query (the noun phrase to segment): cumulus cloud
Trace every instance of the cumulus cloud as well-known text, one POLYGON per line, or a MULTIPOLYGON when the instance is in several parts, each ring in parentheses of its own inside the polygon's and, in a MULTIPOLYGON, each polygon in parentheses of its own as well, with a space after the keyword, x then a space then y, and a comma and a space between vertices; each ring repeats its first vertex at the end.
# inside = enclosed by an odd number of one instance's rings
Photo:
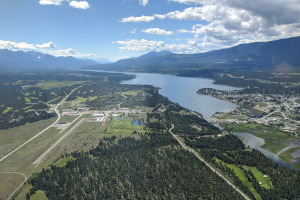
POLYGON ((145 52, 154 51, 159 51, 166 50, 179 53, 193 53, 198 52, 200 47, 196 42, 190 41, 189 41, 185 44, 167 44, 163 41, 156 41, 143 39, 139 40, 133 39, 132 40, 120 41, 116 41, 117 44, 120 45, 118 48, 123 51, 145 52))
POLYGON ((66 0, 40 0, 39 3, 41 5, 61 5, 62 2, 66 0))
POLYGON ((72 48, 70 48, 62 50, 54 50, 56 49, 56 45, 51 41, 46 43, 40 44, 32 44, 24 42, 17 42, 0 40, 0 49, 6 49, 14 51, 36 51, 55 56, 62 56, 66 57, 67 56, 71 56, 81 58, 88 58, 95 57, 95 55, 93 54, 84 54, 77 52, 72 48))
POLYGON ((157 28, 151 28, 143 30, 144 33, 152 34, 157 35, 162 35, 166 36, 171 35, 174 33, 171 31, 167 31, 163 29, 157 28))
POLYGON ((147 5, 149 1, 147 0, 139 0, 140 4, 141 5, 146 6, 147 5))
POLYGON ((74 57, 83 58, 91 57, 95 57, 95 55, 93 54, 84 54, 76 52, 73 48, 67 48, 69 49, 60 50, 56 50, 48 51, 47 53, 54 56, 59 57, 59 56, 66 57, 70 56, 74 57))
POLYGON ((36 45, 37 47, 42 49, 51 48, 56 48, 56 44, 55 46, 54 42, 51 41, 51 42, 46 43, 42 44, 38 44, 36 45))
POLYGON ((221 0, 223 3, 231 7, 234 7, 240 9, 246 10, 252 13, 253 15, 260 16, 271 26, 277 24, 289 24, 293 23, 300 22, 300 7, 299 0, 252 0, 247 2, 243 1, 229 0, 221 0))
MULTIPOLYGON (((187 44, 183 44, 165 45, 164 48, 172 48, 178 51, 204 51, 221 48, 228 47, 239 44, 244 43, 260 41, 267 41, 296 36, 300 36, 300 5, 299 0, 254 0, 248 1, 226 0, 167 0, 171 2, 196 5, 182 10, 177 10, 163 14, 156 14, 148 16, 124 18, 122 22, 148 22, 156 19, 183 20, 195 21, 195 25, 189 29, 180 29, 176 33, 192 34, 192 37, 187 44), (195 45, 190 45, 192 40, 195 45), (150 19, 148 20, 141 20, 143 19, 150 19)), ((155 34, 159 33, 159 30, 147 29, 142 32, 155 34)))
POLYGON ((86 1, 71 1, 69 4, 69 6, 74 8, 81 9, 86 9, 90 8, 90 6, 88 2, 86 1))
POLYGON ((24 42, 18 42, 8 41, 0 40, 0 49, 18 50, 22 51, 31 50, 38 50, 50 48, 56 48, 55 44, 52 42, 50 42, 42 44, 32 44, 24 42))
POLYGON ((169 0, 167 1, 174 2, 185 4, 203 4, 205 0, 169 0))
POLYGON ((154 20, 155 18, 152 16, 145 16, 135 17, 131 16, 131 17, 124 18, 119 21, 123 23, 133 22, 137 23, 138 22, 149 22, 154 20))
POLYGON ((81 9, 87 9, 91 7, 87 1, 82 1, 66 0, 40 0, 39 3, 41 5, 54 5, 58 6, 63 4, 63 2, 69 2, 69 6, 74 8, 81 9))

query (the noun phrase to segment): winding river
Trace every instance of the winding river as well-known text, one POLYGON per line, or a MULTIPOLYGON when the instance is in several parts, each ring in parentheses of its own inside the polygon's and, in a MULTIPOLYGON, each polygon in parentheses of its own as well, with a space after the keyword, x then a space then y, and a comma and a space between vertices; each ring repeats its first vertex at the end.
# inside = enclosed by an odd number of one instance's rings
MULTIPOLYGON (((240 88, 233 87, 221 85, 217 85, 213 84, 213 80, 204 78, 182 77, 175 76, 171 75, 157 74, 151 73, 126 73, 136 75, 136 78, 123 82, 123 84, 133 84, 152 85, 161 88, 159 93, 167 97, 172 101, 177 103, 186 108, 201 113, 206 120, 210 121, 210 117, 217 112, 228 112, 234 109, 237 105, 227 101, 218 99, 217 98, 205 95, 199 95, 196 93, 198 89, 205 88, 211 88, 219 90, 235 90, 240 88)), ((280 165, 285 167, 292 168, 292 166, 281 159, 275 154, 260 147, 264 144, 264 140, 253 135, 248 133, 232 133, 235 135, 239 136, 243 141, 245 145, 258 150, 262 152, 266 156, 280 165)))

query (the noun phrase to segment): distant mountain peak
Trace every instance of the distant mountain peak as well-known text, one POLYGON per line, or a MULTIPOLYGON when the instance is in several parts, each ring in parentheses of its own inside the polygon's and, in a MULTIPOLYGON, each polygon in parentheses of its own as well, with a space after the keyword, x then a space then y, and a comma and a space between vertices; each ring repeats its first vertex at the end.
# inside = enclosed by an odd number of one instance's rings
POLYGON ((243 44, 228 48, 203 53, 193 54, 175 54, 167 51, 155 52, 151 52, 136 58, 120 60, 109 65, 98 66, 98 68, 120 71, 132 71, 149 72, 180 73, 192 73, 195 71, 204 71, 205 73, 244 70, 242 71, 261 70, 277 70, 277 68, 282 68, 283 62, 290 66, 290 71, 300 71, 300 59, 299 55, 300 49, 300 37, 292 37, 294 38, 289 38, 265 42, 258 42, 243 44))
POLYGON ((39 52, 33 51, 23 52, 25 51, 14 51, 6 49, 0 49, 0 71, 13 71, 17 72, 24 71, 33 71, 37 70, 39 71, 57 69, 76 68, 89 66, 97 64, 97 63, 91 60, 81 60, 70 56, 66 57, 57 57, 39 52))
POLYGON ((136 59, 146 59, 151 58, 157 56, 164 56, 170 54, 172 54, 172 52, 168 51, 152 51, 148 53, 140 56, 136 59))

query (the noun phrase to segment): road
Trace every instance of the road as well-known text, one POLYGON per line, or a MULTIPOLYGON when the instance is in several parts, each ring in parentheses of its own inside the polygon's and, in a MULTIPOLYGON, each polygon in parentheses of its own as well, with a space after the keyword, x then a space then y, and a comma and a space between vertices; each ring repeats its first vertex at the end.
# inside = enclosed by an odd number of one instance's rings
POLYGON ((280 111, 280 108, 276 110, 260 118, 261 119, 263 119, 270 116, 275 113, 280 111))
POLYGON ((11 199, 14 194, 27 180, 27 176, 21 173, 15 172, 0 172, 0 174, 16 174, 20 175, 24 177, 24 180, 13 192, 7 199, 7 200, 11 199))
POLYGON ((179 143, 182 147, 184 149, 192 153, 211 170, 215 173, 220 177, 235 190, 246 200, 252 200, 246 195, 232 183, 225 177, 220 173, 217 171, 207 162, 200 156, 198 152, 193 149, 185 144, 185 143, 180 140, 178 136, 175 135, 172 131, 172 130, 174 127, 173 123, 172 126, 169 130, 169 131, 173 138, 175 138, 179 143))
POLYGON ((64 99, 55 106, 54 110, 58 117, 57 117, 56 121, 47 127, 43 130, 38 133, 34 136, 25 142, 9 153, 0 159, 0 163, 1 162, 11 155, 15 152, 17 151, 30 142, 45 132, 55 125, 61 118, 61 115, 59 111, 58 110, 59 106, 64 103, 69 96, 76 90, 80 87, 76 87, 78 88, 73 89, 64 99))
MULTIPOLYGON (((82 119, 78 122, 69 130, 61 137, 50 147, 42 154, 31 164, 36 165, 36 168, 40 162, 43 161, 50 152, 63 140, 71 133, 85 120, 87 119, 84 118, 82 119)), ((81 117, 83 115, 81 115, 74 120, 75 121, 81 117)))

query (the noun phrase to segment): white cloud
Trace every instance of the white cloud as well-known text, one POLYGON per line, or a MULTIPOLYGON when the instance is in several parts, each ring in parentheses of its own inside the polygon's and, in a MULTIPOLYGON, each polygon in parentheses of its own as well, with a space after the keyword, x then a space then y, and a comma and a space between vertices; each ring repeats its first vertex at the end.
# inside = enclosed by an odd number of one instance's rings
POLYGON ((90 6, 88 2, 86 1, 71 1, 69 4, 69 6, 74 8, 81 9, 86 9, 90 8, 90 6))
POLYGON ((143 39, 139 40, 133 39, 132 40, 120 41, 116 41, 117 44, 120 45, 119 49, 123 51, 145 52, 154 51, 159 51, 166 50, 178 53, 194 53, 199 52, 199 46, 195 43, 197 42, 189 41, 185 44, 167 44, 163 41, 155 41, 143 39))
POLYGON ((60 50, 56 50, 48 51, 47 53, 54 56, 59 57, 59 56, 66 57, 70 56, 74 57, 83 58, 91 57, 95 57, 95 55, 93 54, 82 54, 77 52, 72 48, 67 48, 69 49, 60 50))
POLYGON ((163 29, 157 28, 151 28, 143 30, 144 33, 152 34, 157 35, 161 35, 168 36, 166 35, 171 35, 174 33, 171 31, 167 31, 163 29))
POLYGON ((36 45, 37 47, 42 49, 51 48, 56 48, 55 44, 51 41, 52 42, 45 43, 40 45, 38 44, 36 45))
POLYGON ((81 9, 87 9, 91 7, 87 1, 82 1, 66 0, 40 0, 39 3, 41 5, 54 5, 58 6, 63 4, 63 2, 69 2, 69 6, 74 8, 81 9))
POLYGON ((139 40, 132 39, 134 40, 120 41, 116 41, 117 45, 118 44, 122 46, 118 48, 121 50, 131 51, 142 52, 151 51, 155 49, 162 49, 165 45, 163 41, 151 41, 143 39, 139 40))
POLYGON ((167 1, 174 2, 185 4, 203 4, 205 0, 169 0, 167 1))
POLYGON ((50 42, 42 44, 32 44, 24 42, 18 42, 8 41, 0 40, 0 49, 18 50, 22 51, 31 50, 39 50, 49 48, 56 48, 55 44, 52 42, 50 42))
POLYGON ((71 56, 81 58, 88 58, 95 57, 95 55, 93 54, 84 54, 77 52, 72 48, 70 48, 62 50, 48 50, 51 49, 55 49, 56 47, 56 45, 52 41, 42 44, 32 44, 24 42, 17 42, 0 40, 0 49, 6 49, 14 51, 36 51, 55 56, 71 56))
POLYGON ((145 16, 135 17, 131 16, 131 17, 124 18, 119 21, 123 23, 133 22, 137 23, 138 22, 149 22, 154 20, 155 18, 152 16, 145 16))
MULTIPOLYGON (((189 42, 186 44, 165 44, 164 48, 171 48, 177 51, 198 51, 198 52, 227 47, 243 43, 259 41, 267 41, 290 37, 300 36, 300 5, 299 0, 254 0, 248 1, 226 0, 169 0, 169 2, 173 2, 198 5, 201 4, 201 6, 189 7, 181 11, 177 10, 163 14, 155 14, 151 16, 142 16, 143 19, 150 19, 149 22, 158 19, 185 20, 196 21, 195 25, 189 30, 181 29, 176 32, 180 33, 191 34, 194 36, 188 40, 193 41, 194 45, 189 42)), ((124 22, 147 22, 147 20, 142 20, 138 17, 124 18, 124 22)), ((148 29, 147 33, 157 34, 160 30, 154 30, 148 29)), ((128 48, 125 44, 124 49, 128 48)), ((128 49, 134 49, 132 47, 128 49)))
POLYGON ((40 0, 39 3, 41 5, 61 5, 62 2, 66 0, 40 0))
POLYGON ((138 0, 140 1, 140 5, 146 6, 147 5, 149 1, 147 0, 138 0))

